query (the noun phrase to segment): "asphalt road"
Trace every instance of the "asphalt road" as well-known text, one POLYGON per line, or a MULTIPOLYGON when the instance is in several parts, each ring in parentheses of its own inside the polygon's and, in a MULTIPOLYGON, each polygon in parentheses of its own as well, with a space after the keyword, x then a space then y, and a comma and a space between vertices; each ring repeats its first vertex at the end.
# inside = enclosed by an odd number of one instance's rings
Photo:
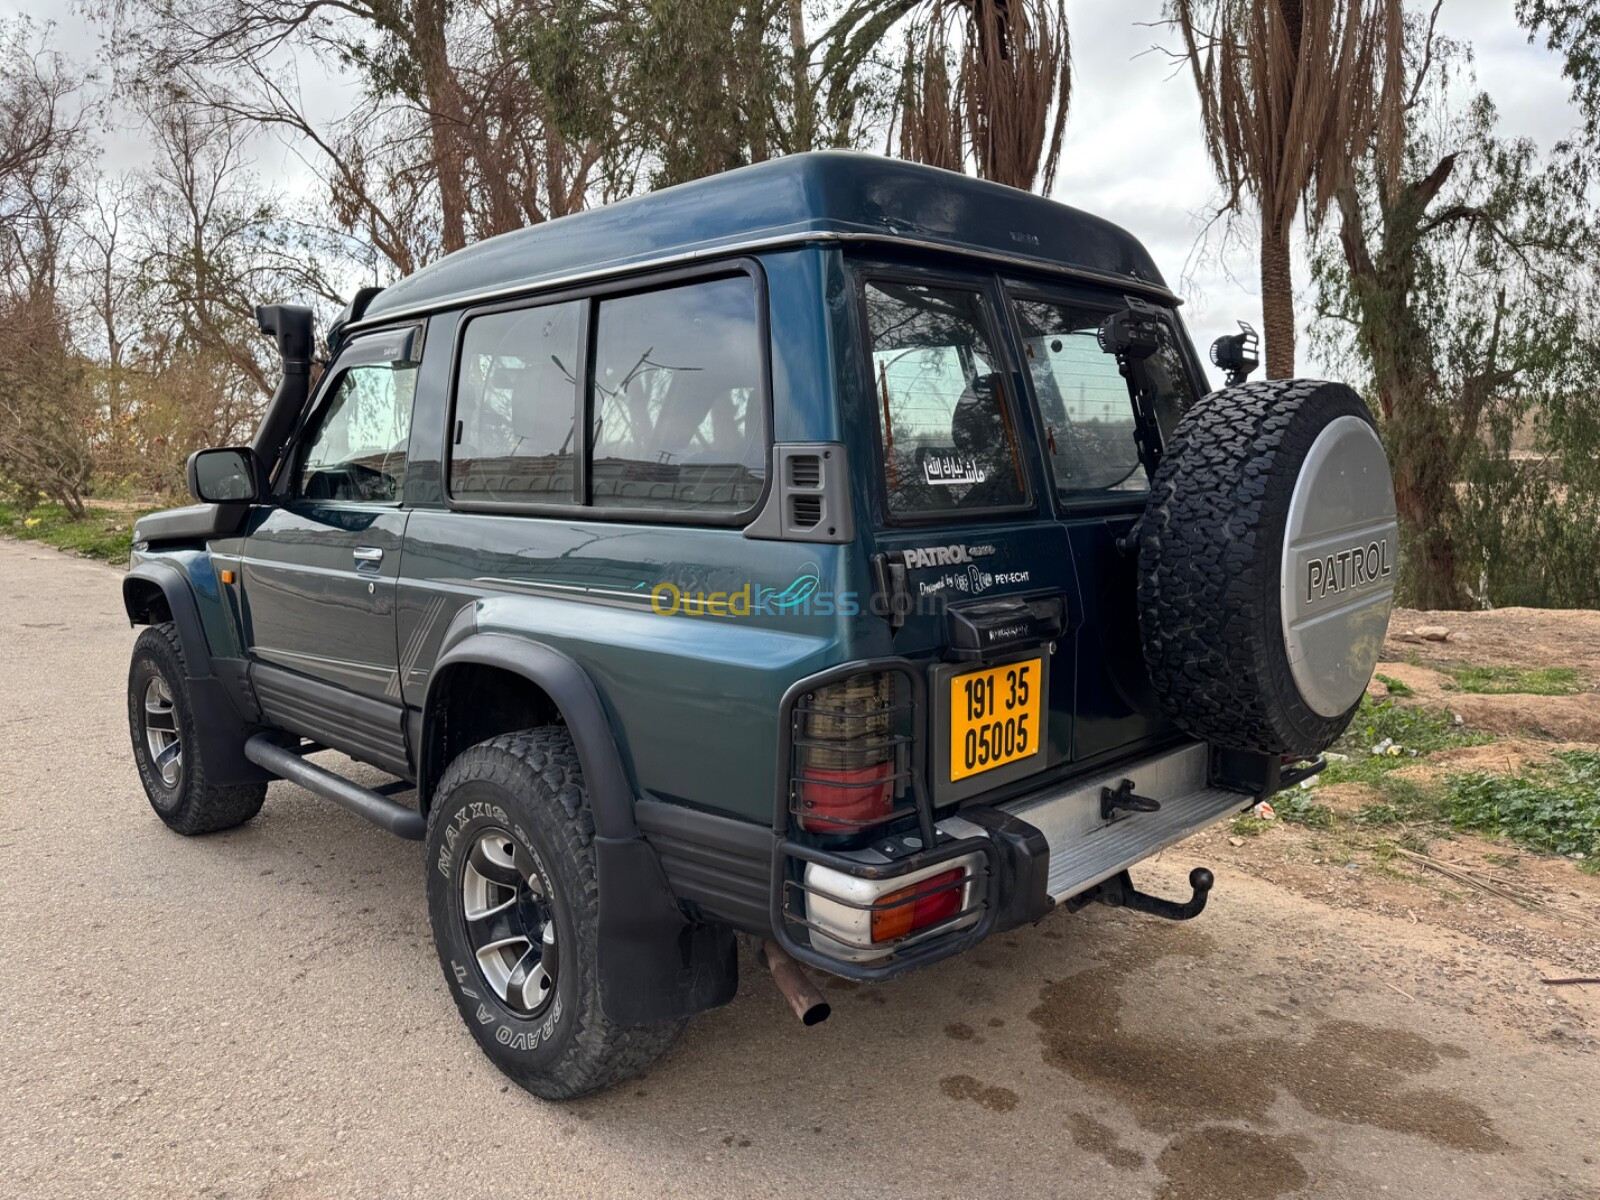
MULTIPOLYGON (((287 784, 275 784, 261 817, 242 830, 192 841, 168 833, 147 807, 130 759, 123 695, 131 632, 121 614, 116 570, 0 540, 0 1190, 0 1197, 93 1196, 1030 1196, 1575 1198, 1600 1196, 1600 1052, 1566 1034, 1528 966, 1462 938, 1359 912, 1336 911, 1236 873, 1221 872, 1208 913, 1185 927, 1100 909, 1059 917, 887 986, 832 989, 833 1020, 804 1031, 748 957, 738 1000, 695 1021, 674 1052, 642 1081, 588 1102, 551 1107, 505 1085, 462 1030, 430 948, 420 851, 287 784)), ((1186 845, 1139 876, 1171 892, 1200 858, 1186 845)))

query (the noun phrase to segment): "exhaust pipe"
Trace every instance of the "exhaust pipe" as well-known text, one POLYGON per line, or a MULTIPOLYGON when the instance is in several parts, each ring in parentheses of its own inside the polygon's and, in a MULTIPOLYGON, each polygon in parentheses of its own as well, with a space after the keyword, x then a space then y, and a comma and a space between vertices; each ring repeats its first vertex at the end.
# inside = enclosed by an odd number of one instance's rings
POLYGON ((827 1019, 832 1011, 830 1005, 805 973, 800 964, 772 939, 762 942, 762 953, 775 984, 796 1015, 806 1027, 817 1025, 827 1019))

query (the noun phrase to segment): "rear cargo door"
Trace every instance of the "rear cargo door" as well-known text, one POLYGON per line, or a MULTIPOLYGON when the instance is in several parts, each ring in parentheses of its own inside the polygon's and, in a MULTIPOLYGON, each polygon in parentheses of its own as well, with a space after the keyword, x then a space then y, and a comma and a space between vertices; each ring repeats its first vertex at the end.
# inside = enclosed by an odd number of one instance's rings
MULTIPOLYGON (((1161 712, 1144 666, 1138 625, 1137 552, 1122 542, 1133 530, 1148 495, 1148 477, 1135 437, 1135 412, 1129 386, 1113 356, 1102 351, 1097 335, 1101 323, 1127 303, 1123 297, 1101 289, 1043 287, 1014 281, 1005 287, 1010 331, 1025 371, 1031 412, 1044 453, 1050 498, 1078 569, 1083 608, 1076 634, 1077 671, 1073 756, 1080 762, 1111 759, 1169 740, 1177 731, 1161 712)), ((1159 350, 1140 366, 1152 386, 1154 415, 1163 439, 1170 435, 1194 394, 1195 367, 1174 318, 1168 313, 1159 350)))
POLYGON ((1076 632, 1084 618, 1069 530, 1052 513, 1022 367, 1006 328, 1003 295, 993 275, 858 262, 854 272, 877 453, 862 457, 875 468, 874 569, 880 595, 896 605, 894 651, 927 664, 927 711, 923 717, 930 785, 936 806, 1027 789, 1072 760, 1077 664, 1076 632))

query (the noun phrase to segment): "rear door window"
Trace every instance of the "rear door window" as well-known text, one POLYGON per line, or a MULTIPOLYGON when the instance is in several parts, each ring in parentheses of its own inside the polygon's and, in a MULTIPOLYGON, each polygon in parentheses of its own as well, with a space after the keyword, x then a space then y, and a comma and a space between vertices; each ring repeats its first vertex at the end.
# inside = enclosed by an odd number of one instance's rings
MULTIPOLYGON (((1096 332, 1112 309, 1036 299, 1014 299, 1013 304, 1024 353, 1043 423, 1043 433, 1058 491, 1076 498, 1146 492, 1148 481, 1135 440, 1135 420, 1130 391, 1114 357, 1100 350, 1096 332)), ((1154 388, 1157 423, 1164 438, 1169 436, 1194 394, 1175 338, 1169 328, 1160 349, 1145 363, 1154 388)))
POLYGON ((471 319, 464 332, 457 387, 456 438, 449 464, 450 494, 459 499, 505 502, 572 502, 574 498, 574 440, 583 301, 492 313, 471 319))
POLYGON ((888 508, 891 516, 962 514, 1024 506, 1029 502, 1014 414, 1000 360, 992 344, 981 294, 975 290, 871 279, 864 289, 875 401, 879 417, 888 508))

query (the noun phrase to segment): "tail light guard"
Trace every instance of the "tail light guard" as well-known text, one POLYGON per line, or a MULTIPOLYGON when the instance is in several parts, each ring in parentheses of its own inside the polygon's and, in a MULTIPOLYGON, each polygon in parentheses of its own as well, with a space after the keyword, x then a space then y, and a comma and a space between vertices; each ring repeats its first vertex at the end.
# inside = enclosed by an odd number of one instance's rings
POLYGON ((841 976, 864 981, 880 980, 969 948, 993 931, 998 907, 999 850, 988 836, 957 838, 937 830, 931 796, 925 783, 927 691, 922 668, 911 660, 896 657, 848 662, 795 683, 781 700, 771 904, 772 929, 780 946, 797 960, 841 976), (858 915, 875 942, 879 927, 912 929, 867 955, 810 917, 807 895, 824 902, 831 911, 858 915), (820 892, 806 883, 808 867, 820 867, 862 881, 883 882, 885 894, 869 904, 838 892, 820 892), (912 914, 936 914, 937 922, 917 930, 912 914), (961 878, 934 869, 946 864, 963 866, 961 878), (887 885, 912 874, 918 879, 904 890, 887 885), (894 856, 870 853, 887 845, 899 848, 894 856))

